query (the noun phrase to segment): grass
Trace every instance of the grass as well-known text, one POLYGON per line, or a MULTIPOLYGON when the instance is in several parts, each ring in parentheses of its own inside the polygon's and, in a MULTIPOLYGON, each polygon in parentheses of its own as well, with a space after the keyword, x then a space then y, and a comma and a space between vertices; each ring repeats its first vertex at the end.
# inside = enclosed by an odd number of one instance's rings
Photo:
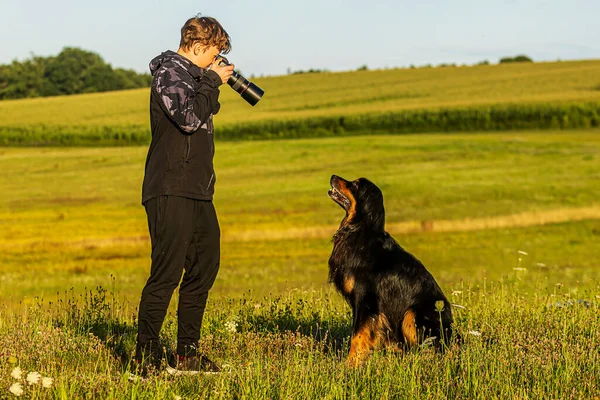
MULTIPOLYGON (((566 62, 511 64, 464 67, 404 69, 292 75, 256 79, 256 83, 267 91, 264 98, 256 107, 251 107, 232 90, 224 86, 220 100, 222 107, 214 121, 221 138, 241 140, 247 138, 357 134, 368 131, 403 133, 446 130, 497 130, 543 128, 584 128, 598 126, 600 122, 600 92, 595 88, 600 68, 600 60, 566 62)), ((0 101, 0 143, 33 145, 48 144, 145 144, 150 138, 148 114, 149 89, 61 97, 0 101)))
MULTIPOLYGON (((600 396, 599 372, 600 232, 600 137, 598 130, 484 134, 436 134, 218 143, 216 159, 217 181, 215 201, 222 229, 222 267, 211 294, 202 332, 202 348, 218 362, 231 365, 231 373, 216 377, 174 378, 163 376, 133 385, 123 373, 135 343, 137 302, 149 269, 149 245, 144 209, 139 203, 146 148, 0 148, 0 186, 4 189, 0 204, 0 398, 10 398, 9 387, 19 381, 27 398, 217 398, 432 398, 592 398, 600 396), (351 179, 366 175, 382 188, 388 217, 386 226, 400 244, 423 261, 455 305, 454 316, 466 344, 440 355, 426 349, 401 355, 378 352, 363 368, 351 370, 345 364, 351 321, 348 307, 326 282, 330 239, 344 213, 326 195, 332 173, 351 179), (51 389, 10 377, 16 366, 27 372, 36 371, 54 380, 51 389)), ((173 349, 176 325, 173 303, 163 329, 164 345, 173 349)))
MULTIPOLYGON (((267 93, 254 109, 226 86, 221 89, 221 110, 215 122, 222 126, 248 121, 313 118, 318 116, 341 115, 417 109, 450 108, 463 106, 552 102, 600 102, 600 92, 596 89, 597 77, 600 73, 600 60, 514 64, 448 68, 400 69, 335 73, 306 74, 253 79, 267 93)), ((111 126, 148 126, 149 89, 132 90, 61 97, 4 101, 0 102, 0 119, 2 126, 16 126, 44 124, 50 126, 111 126)))
MULTIPOLYGON (((588 276, 597 258, 599 178, 599 134, 593 131, 533 133, 428 135, 395 137, 387 136, 229 143, 218 143, 216 161, 217 182, 215 202, 222 229, 223 266, 214 292, 234 296, 253 286, 262 296, 273 287, 283 291, 298 287, 319 288, 325 286, 329 241, 344 213, 326 197, 331 173, 351 179, 366 175, 384 190, 388 229, 400 242, 424 260, 445 284, 468 272, 481 279, 483 269, 494 280, 512 268, 517 249, 530 252, 528 268, 540 263, 588 276), (561 232, 569 232, 575 243, 564 246, 561 232)), ((0 200, 0 255, 4 271, 0 296, 30 302, 36 294, 50 300, 66 287, 89 288, 104 284, 111 274, 117 277, 121 293, 132 301, 137 297, 149 268, 147 222, 139 199, 146 148, 112 148, 3 148, 0 166, 6 173, 0 179, 5 195, 0 200)))
MULTIPOLYGON (((144 382, 130 383, 123 371, 134 346, 135 328, 130 309, 115 300, 112 293, 92 291, 81 296, 67 296, 56 304, 30 307, 0 314, 0 345, 4 354, 16 357, 0 365, 0 384, 4 396, 10 396, 5 389, 19 380, 29 398, 152 399, 156 398, 225 399, 288 398, 342 399, 353 398, 446 398, 469 399, 507 398, 594 398, 598 393, 600 331, 598 301, 600 287, 586 292, 575 287, 559 286, 549 291, 520 279, 513 282, 461 287, 452 294, 456 324, 465 338, 463 346, 453 346, 442 355, 426 349, 401 355, 378 352, 361 368, 354 370, 345 365, 345 353, 348 343, 350 314, 338 296, 325 291, 301 291, 251 301, 247 298, 212 302, 203 327, 203 349, 219 362, 228 364, 231 372, 217 376, 183 377, 177 378, 161 375, 144 382), (47 389, 11 377, 10 373, 17 365, 26 372, 35 371, 54 379, 53 386, 47 389)), ((164 345, 172 349, 176 327, 171 314, 163 330, 164 345)))

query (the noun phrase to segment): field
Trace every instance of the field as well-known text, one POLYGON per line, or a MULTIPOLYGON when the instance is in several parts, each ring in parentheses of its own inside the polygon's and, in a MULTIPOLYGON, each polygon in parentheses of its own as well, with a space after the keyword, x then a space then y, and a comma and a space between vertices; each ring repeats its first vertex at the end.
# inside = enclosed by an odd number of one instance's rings
MULTIPOLYGON (((600 60, 308 74, 253 79, 267 94, 253 109, 226 86, 222 91, 222 112, 217 116, 216 205, 222 232, 221 270, 211 292, 202 330, 202 349, 228 371, 218 376, 181 377, 159 376, 131 383, 125 372, 135 344, 137 306, 150 266, 150 247, 145 212, 139 201, 148 137, 148 89, 75 96, 0 102, 0 229, 0 398, 14 398, 19 382, 23 398, 98 399, 397 399, 412 398, 435 399, 591 399, 600 398, 600 85, 600 60), (384 191, 388 231, 428 267, 453 304, 456 327, 465 341, 440 355, 427 347, 403 354, 376 352, 366 365, 354 370, 345 364, 352 321, 348 307, 326 281, 331 239, 344 212, 326 196, 332 173, 350 179, 366 176, 384 191), (49 387, 27 381, 29 372, 39 372, 49 387)), ((171 304, 161 337, 166 349, 175 347, 176 327, 175 300, 171 304)))
MULTIPOLYGON (((342 138, 217 142, 216 168, 218 177, 215 202, 221 223, 223 249, 221 270, 211 294, 203 328, 202 345, 209 355, 232 369, 228 374, 190 378, 160 377, 132 384, 122 372, 135 343, 136 306, 149 269, 149 244, 144 210, 139 201, 146 147, 0 148, 0 187, 4 188, 0 203, 0 300, 0 398, 12 396, 7 390, 17 379, 10 376, 16 366, 54 379, 51 389, 23 382, 24 395, 33 398, 248 398, 469 398, 592 398, 600 396, 600 318, 600 133, 599 129, 490 133, 357 136, 342 138), (379 185, 384 193, 388 228, 400 244, 424 262, 455 305, 456 325, 466 342, 440 355, 428 349, 402 355, 379 352, 363 367, 354 371, 345 365, 350 328, 350 310, 326 282, 330 239, 344 212, 326 196, 331 173, 352 179, 364 175, 379 185)), ((164 328, 164 344, 172 348, 176 330, 174 301, 164 328)))
MULTIPOLYGON (((266 91, 264 99, 253 109, 226 85, 222 90, 222 111, 215 120, 219 139, 236 140, 289 137, 332 136, 344 134, 435 132, 448 131, 493 131, 511 129, 586 128, 600 126, 600 60, 544 63, 525 63, 462 67, 404 69, 307 74, 252 79, 266 91)), ((0 145, 46 144, 97 145, 147 144, 149 134, 148 110, 149 89, 0 102, 0 145)))

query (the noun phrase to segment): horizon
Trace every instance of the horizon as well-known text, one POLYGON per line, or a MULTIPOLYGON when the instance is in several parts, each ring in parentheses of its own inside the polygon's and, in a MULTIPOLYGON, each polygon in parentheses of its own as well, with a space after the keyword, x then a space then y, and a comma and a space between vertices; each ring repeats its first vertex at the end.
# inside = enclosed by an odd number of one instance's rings
POLYGON ((68 0, 60 0, 50 3, 35 0, 26 4, 14 2, 6 4, 0 19, 0 35, 5 38, 19 38, 19 40, 5 40, 0 64, 10 64, 13 60, 24 61, 33 55, 44 57, 56 55, 65 47, 76 47, 99 54, 114 68, 132 69, 139 73, 148 72, 147 66, 150 59, 166 50, 176 50, 179 42, 179 31, 186 19, 199 13, 217 18, 231 36, 233 48, 228 57, 247 76, 280 76, 292 71, 315 69, 336 72, 356 70, 365 64, 370 70, 441 64, 472 65, 485 60, 495 64, 502 58, 525 54, 536 62, 596 59, 600 54, 600 48, 597 44, 600 30, 594 16, 600 14, 600 4, 591 0, 577 0, 568 4, 554 0, 495 0, 483 4, 468 0, 429 0, 416 4, 405 1, 378 0, 367 5, 354 0, 324 3, 311 0, 302 3, 284 4, 271 0, 256 1, 251 3, 233 0, 225 4, 213 3, 200 6, 189 0, 182 0, 175 4, 157 0, 150 3, 137 0, 125 4, 111 0, 101 3, 84 4, 68 0), (31 22, 31 10, 44 17, 31 22))

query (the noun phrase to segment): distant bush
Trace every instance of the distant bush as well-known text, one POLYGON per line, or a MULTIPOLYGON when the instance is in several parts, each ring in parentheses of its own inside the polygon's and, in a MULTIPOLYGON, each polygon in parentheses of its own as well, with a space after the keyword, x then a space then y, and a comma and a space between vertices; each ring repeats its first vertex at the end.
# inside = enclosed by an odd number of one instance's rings
POLYGON ((324 69, 316 69, 310 68, 310 69, 305 71, 303 70, 299 70, 291 72, 291 74, 297 74, 314 73, 318 73, 329 72, 328 70, 324 69))
POLYGON ((533 62, 533 60, 527 56, 525 55, 518 55, 514 57, 507 57, 501 58, 499 62, 502 64, 503 63, 508 63, 527 62, 533 62))
POLYGON ((363 65, 357 68, 356 70, 359 71, 366 71, 368 70, 368 66, 365 64, 363 64, 363 65))
POLYGON ((479 62, 475 65, 488 65, 491 63, 487 60, 483 60, 479 62))
POLYGON ((132 70, 118 68, 114 69, 101 58, 98 54, 76 48, 65 47, 57 56, 41 57, 36 56, 22 62, 15 61, 7 65, 0 65, 0 99, 13 99, 99 92, 146 87, 150 86, 152 78, 150 74, 139 74, 132 70))

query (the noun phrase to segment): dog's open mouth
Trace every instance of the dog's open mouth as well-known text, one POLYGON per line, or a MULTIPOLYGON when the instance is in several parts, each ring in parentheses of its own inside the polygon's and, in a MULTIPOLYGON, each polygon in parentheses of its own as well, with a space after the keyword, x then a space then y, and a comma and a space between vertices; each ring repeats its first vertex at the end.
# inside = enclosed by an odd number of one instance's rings
POLYGON ((338 190, 332 184, 332 188, 328 191, 328 196, 339 204, 345 209, 347 209, 350 205, 350 201, 343 193, 338 190))

